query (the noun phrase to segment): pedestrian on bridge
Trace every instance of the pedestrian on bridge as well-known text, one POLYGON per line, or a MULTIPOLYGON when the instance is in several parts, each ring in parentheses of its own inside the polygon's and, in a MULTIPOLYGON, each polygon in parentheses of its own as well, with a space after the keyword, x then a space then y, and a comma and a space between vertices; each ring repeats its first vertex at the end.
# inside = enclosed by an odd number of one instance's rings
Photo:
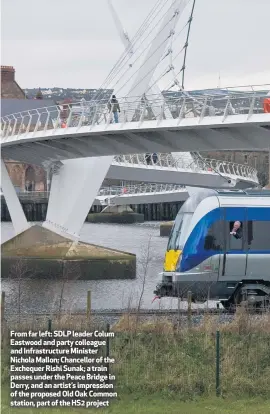
POLYGON ((158 156, 157 153, 153 153, 152 156, 153 164, 157 164, 158 160, 158 156))
POLYGON ((146 153, 145 156, 145 160, 147 165, 151 165, 151 153, 146 153))
POLYGON ((112 97, 109 103, 108 104, 108 108, 111 114, 112 112, 114 117, 114 122, 117 123, 119 122, 118 115, 118 111, 120 114, 120 106, 118 100, 117 100, 115 95, 112 95, 112 97))

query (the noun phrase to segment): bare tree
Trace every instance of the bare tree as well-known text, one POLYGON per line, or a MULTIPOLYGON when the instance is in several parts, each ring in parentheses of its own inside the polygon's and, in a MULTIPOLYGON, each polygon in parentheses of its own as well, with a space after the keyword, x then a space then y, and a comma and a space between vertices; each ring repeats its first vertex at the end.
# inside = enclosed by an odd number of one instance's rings
POLYGON ((12 265, 11 264, 10 271, 10 279, 16 280, 18 299, 17 304, 18 302, 18 322, 20 325, 21 319, 21 310, 22 288, 22 282, 33 277, 35 273, 33 268, 30 270, 25 259, 18 257, 18 260, 17 257, 12 265))
POLYGON ((139 315, 142 304, 146 281, 147 279, 148 270, 150 261, 151 261, 150 252, 152 237, 152 235, 150 234, 146 248, 146 249, 142 251, 142 257, 140 263, 142 271, 140 278, 142 281, 142 285, 139 298, 136 315, 135 332, 137 331, 137 327, 139 319, 139 315))
POLYGON ((79 279, 80 275, 80 267, 78 262, 76 261, 69 261, 63 260, 62 267, 62 283, 60 292, 59 303, 58 314, 60 319, 64 297, 64 294, 66 286, 69 281, 74 281, 79 279))
POLYGON ((148 241, 146 248, 143 252, 141 264, 143 272, 142 273, 141 279, 142 281, 142 286, 140 295, 138 303, 137 312, 139 312, 142 304, 142 301, 144 293, 147 275, 148 273, 149 264, 151 260, 150 253, 151 243, 152 239, 152 235, 150 235, 148 241))

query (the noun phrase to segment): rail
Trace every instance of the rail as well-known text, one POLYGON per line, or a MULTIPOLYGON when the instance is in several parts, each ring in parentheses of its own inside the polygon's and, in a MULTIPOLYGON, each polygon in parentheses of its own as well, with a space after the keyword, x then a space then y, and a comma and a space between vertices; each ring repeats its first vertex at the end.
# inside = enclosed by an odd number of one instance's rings
POLYGON ((202 172, 215 173, 223 175, 236 176, 252 180, 254 182, 258 183, 257 173, 256 169, 244 164, 239 164, 223 160, 204 158, 199 155, 195 154, 192 155, 192 162, 189 158, 185 158, 184 154, 178 157, 171 154, 165 154, 161 153, 153 154, 146 154, 119 155, 114 158, 113 164, 117 164, 121 165, 130 166, 144 165, 145 168, 150 167, 174 168, 178 170, 183 170, 197 173, 202 172))
POLYGON ((99 192, 99 196, 105 196, 103 195, 112 196, 143 194, 151 193, 152 194, 158 193, 173 192, 182 192, 186 191, 185 187, 180 185, 167 184, 146 183, 142 184, 134 185, 118 186, 102 187, 99 192))
MULTIPOLYGON (((198 96, 183 92, 181 96, 171 97, 167 99, 159 95, 155 95, 144 97, 122 97, 118 99, 121 111, 119 114, 119 123, 123 124, 127 122, 142 122, 148 120, 155 120, 159 123, 165 119, 165 106, 169 107, 171 114, 171 118, 178 118, 179 122, 184 118, 197 117, 199 122, 206 117, 211 117, 220 116, 223 120, 230 115, 245 114, 248 120, 253 114, 264 113, 264 101, 270 97, 265 93, 253 91, 252 92, 235 93, 231 92, 224 96, 204 94, 198 96)), ((30 132, 32 137, 39 131, 46 133, 49 130, 55 131, 59 129, 75 128, 79 129, 84 126, 92 128, 96 125, 108 125, 118 121, 113 112, 115 108, 114 104, 108 106, 108 99, 102 99, 98 101, 87 101, 47 107, 25 111, 7 115, 1 118, 1 139, 3 143, 11 137, 26 137, 30 132)))
MULTIPOLYGON (((157 193, 174 192, 182 192, 186 191, 185 187, 180 185, 148 183, 143 183, 145 184, 116 186, 101 187, 98 196, 117 196, 126 195, 145 194, 149 193, 153 194, 157 193)), ((23 191, 17 193, 20 199, 34 200, 37 199, 48 199, 50 192, 48 191, 23 191)))

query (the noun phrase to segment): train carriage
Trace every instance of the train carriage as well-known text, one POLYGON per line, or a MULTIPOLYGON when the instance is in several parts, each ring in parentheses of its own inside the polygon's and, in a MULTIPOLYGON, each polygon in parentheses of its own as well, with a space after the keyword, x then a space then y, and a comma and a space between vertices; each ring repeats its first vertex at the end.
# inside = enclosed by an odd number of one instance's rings
POLYGON ((257 306, 269 304, 270 298, 270 191, 264 190, 230 190, 226 191, 212 190, 198 190, 197 194, 192 195, 181 208, 176 218, 169 240, 165 258, 162 280, 157 287, 155 293, 160 296, 167 296, 184 297, 189 289, 192 293, 194 300, 218 299, 226 308, 246 300, 257 306))

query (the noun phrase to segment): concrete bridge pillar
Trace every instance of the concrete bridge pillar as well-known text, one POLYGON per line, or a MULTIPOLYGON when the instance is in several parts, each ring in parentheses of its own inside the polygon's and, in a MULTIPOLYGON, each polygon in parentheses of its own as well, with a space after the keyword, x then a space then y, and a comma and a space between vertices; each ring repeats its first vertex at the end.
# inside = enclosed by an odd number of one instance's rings
POLYGON ((50 195, 48 205, 46 220, 43 224, 43 227, 67 238, 77 241, 79 240, 79 233, 106 175, 113 160, 113 156, 105 156, 103 157, 96 157, 68 160, 62 161, 58 168, 55 168, 52 178, 50 195))
POLYGON ((29 224, 28 223, 22 207, 12 182, 3 159, 1 159, 1 185, 9 212, 16 234, 19 234, 29 228, 29 224))

